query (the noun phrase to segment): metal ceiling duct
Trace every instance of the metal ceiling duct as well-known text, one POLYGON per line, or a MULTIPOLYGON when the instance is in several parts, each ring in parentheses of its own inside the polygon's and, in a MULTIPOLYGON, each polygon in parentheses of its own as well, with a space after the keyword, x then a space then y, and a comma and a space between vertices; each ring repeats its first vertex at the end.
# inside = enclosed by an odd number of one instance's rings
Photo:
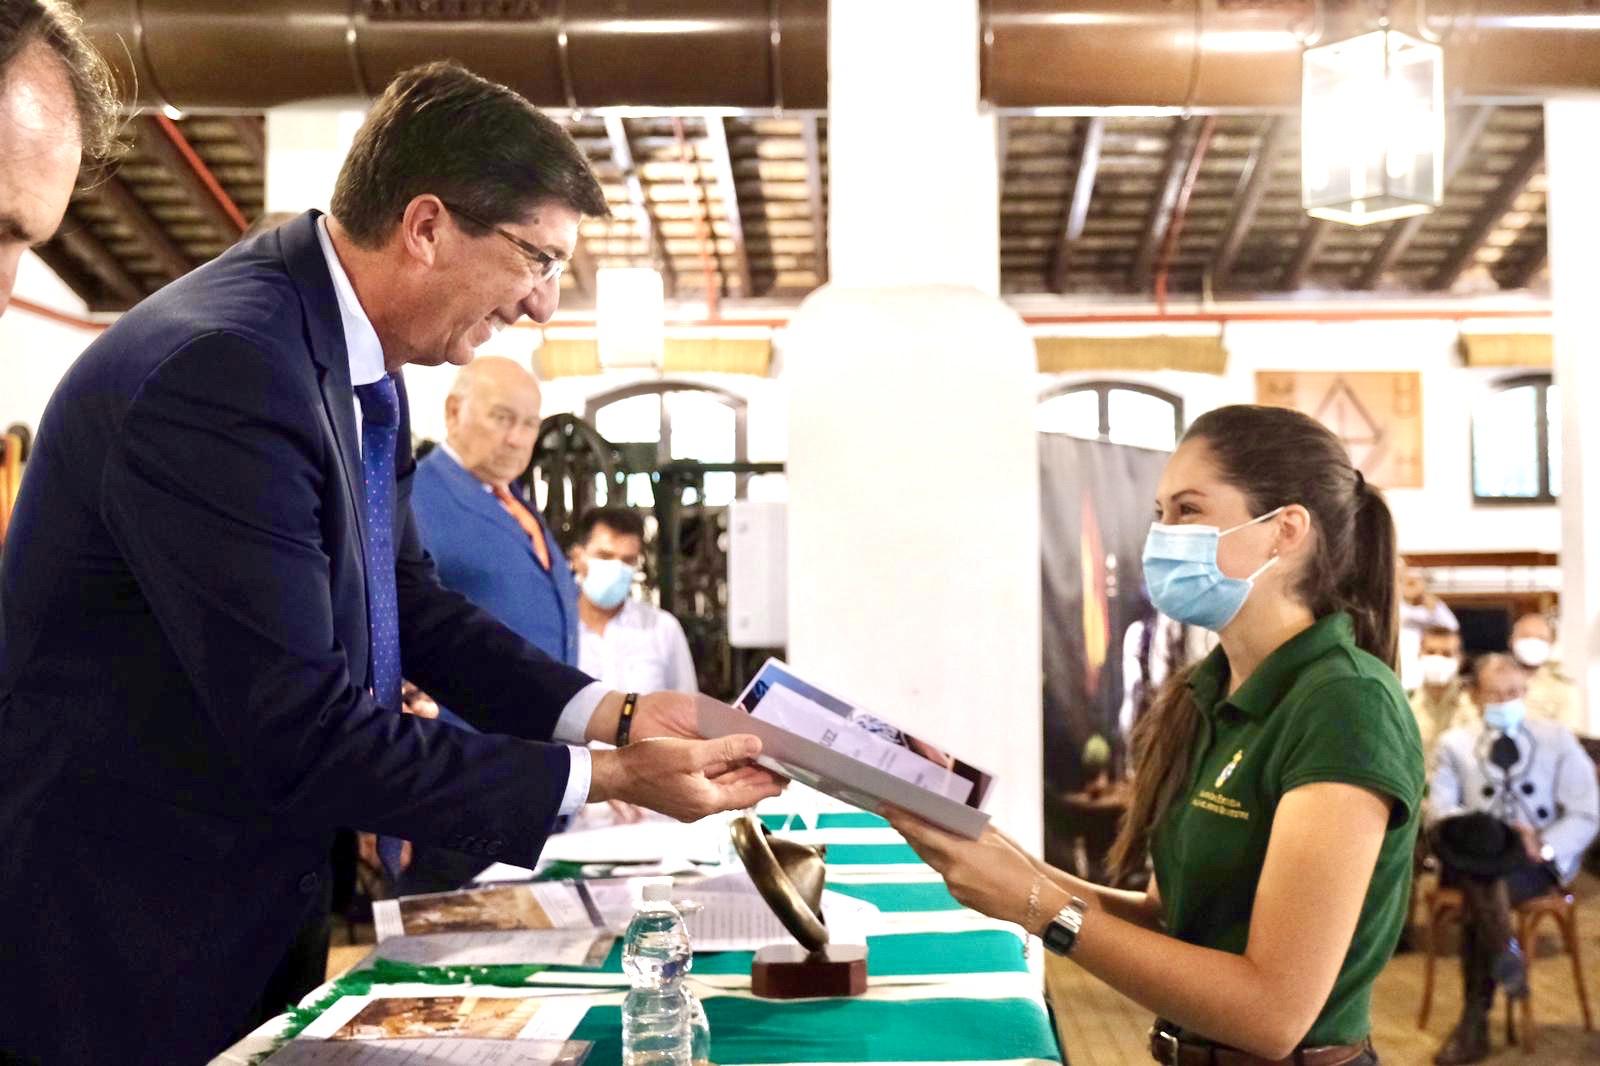
POLYGON ((119 70, 141 105, 168 105, 190 113, 256 111, 285 104, 370 100, 399 71, 434 58, 453 58, 486 77, 511 85, 538 106, 551 108, 623 106, 823 109, 827 102, 827 0, 445 0, 80 0, 78 6, 97 45, 119 70))
MULTIPOLYGON (((1001 108, 1190 106, 1202 109, 1270 109, 1298 107, 1301 88, 1300 58, 1307 37, 1323 25, 1325 40, 1369 17, 1379 6, 1367 0, 1117 0, 986 0, 983 12, 983 97, 988 103, 1001 108)), ((1600 0, 1391 0, 1388 6, 1397 27, 1410 33, 1420 12, 1432 34, 1443 39, 1449 88, 1455 100, 1535 99, 1600 89, 1600 0)))

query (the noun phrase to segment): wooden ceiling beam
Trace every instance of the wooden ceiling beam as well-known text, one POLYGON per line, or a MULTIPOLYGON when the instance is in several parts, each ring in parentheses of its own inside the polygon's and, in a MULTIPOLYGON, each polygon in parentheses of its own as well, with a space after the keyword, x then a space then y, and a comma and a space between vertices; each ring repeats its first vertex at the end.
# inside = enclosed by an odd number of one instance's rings
MULTIPOLYGON (((1394 269, 1427 220, 1428 215, 1418 215, 1391 224, 1382 243, 1362 270, 1354 287, 1361 290, 1372 290, 1387 273, 1394 269)), ((1478 141, 1496 110, 1493 106, 1478 106, 1468 109, 1457 116, 1451 136, 1451 147, 1446 158, 1443 175, 1446 188, 1470 159, 1478 141)))
POLYGON ((740 285, 740 296, 748 300, 754 296, 741 211, 732 164, 731 153, 727 137, 724 117, 709 113, 705 118, 705 126, 725 221, 734 244, 735 269, 740 285))
POLYGON ((1065 293, 1072 246, 1083 234, 1100 163, 1105 127, 1105 118, 1096 116, 1085 120, 1080 147, 1078 167, 1073 186, 1073 191, 1052 258, 1050 288, 1057 293, 1065 293))
POLYGON ((1278 287, 1286 292, 1300 289, 1332 232, 1331 223, 1323 219, 1311 218, 1304 230, 1295 254, 1282 275, 1278 287))
POLYGON ((1479 248, 1525 190, 1532 177, 1544 166, 1545 160, 1543 129, 1534 132, 1512 166, 1502 177, 1500 184, 1470 225, 1447 259, 1429 280, 1426 287, 1434 291, 1449 290, 1472 263, 1479 248))
POLYGON ((803 151, 807 172, 808 205, 813 227, 815 266, 819 285, 827 282, 830 274, 828 253, 827 218, 826 213, 819 133, 819 119, 814 113, 801 118, 803 151))
POLYGON ((1271 180, 1274 166, 1287 141, 1290 128, 1290 121, 1280 116, 1269 121, 1242 170, 1234 202, 1235 206, 1220 241, 1210 268, 1213 287, 1219 290, 1227 289, 1239 253, 1256 217, 1271 180))
POLYGON ((1514 268, 1494 273, 1494 278, 1501 289, 1516 290, 1527 288, 1548 262, 1548 234, 1544 240, 1536 250, 1527 255, 1514 268))
POLYGON ((122 179, 112 174, 94 189, 94 193, 133 233, 138 241, 145 247, 171 280, 183 276, 197 265, 176 243, 122 179))
POLYGON ((678 291, 675 265, 667 251, 658 225, 650 209, 642 180, 637 169, 625 121, 621 116, 607 115, 604 120, 611 149, 613 163, 621 173, 634 213, 634 223, 651 252, 654 266, 661 271, 666 292, 670 298, 676 299, 678 291))
POLYGON ((267 160, 267 149, 263 120, 253 116, 234 116, 226 119, 232 129, 236 138, 251 156, 256 166, 264 168, 267 160))
POLYGON ((80 221, 68 218, 56 239, 59 244, 86 267, 105 287, 107 293, 122 301, 125 307, 130 307, 142 300, 146 294, 144 286, 125 269, 96 236, 80 221))
POLYGON ((1182 117, 1174 119, 1170 130, 1169 143, 1162 169, 1163 179, 1160 189, 1149 210, 1131 270, 1127 278, 1127 287, 1136 292, 1144 292, 1151 284, 1155 258, 1174 208, 1188 164, 1192 127, 1191 121, 1182 117))
POLYGON ((136 148, 157 162, 170 177, 184 190, 187 200, 216 231, 221 242, 232 244, 249 225, 240 215, 230 212, 167 131, 177 127, 163 115, 144 115, 137 122, 138 136, 136 148))

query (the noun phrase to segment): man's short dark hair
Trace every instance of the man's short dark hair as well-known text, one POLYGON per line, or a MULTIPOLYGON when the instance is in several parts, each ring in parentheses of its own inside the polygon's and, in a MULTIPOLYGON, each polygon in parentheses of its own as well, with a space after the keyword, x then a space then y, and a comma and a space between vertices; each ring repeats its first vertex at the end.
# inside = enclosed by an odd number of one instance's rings
MULTIPOLYGON (((610 214, 604 193, 579 145, 559 125, 510 88, 481 78, 454 63, 437 61, 397 74, 368 114, 338 175, 331 204, 332 213, 356 243, 371 248, 385 242, 413 198, 430 193, 489 224, 523 221, 541 203, 552 199, 586 216, 602 217, 610 214)), ((470 219, 458 216, 453 221, 475 237, 488 232, 470 219)))
POLYGON ((1445 626, 1430 624, 1425 626, 1421 634, 1423 638, 1436 637, 1441 637, 1461 640, 1460 630, 1445 626))
POLYGON ((576 538, 574 542, 579 547, 587 545, 596 526, 604 526, 621 536, 636 536, 643 542, 645 534, 644 518, 638 510, 622 507, 594 507, 582 515, 575 529, 576 538))
POLYGON ((115 160, 125 146, 117 139, 122 120, 115 80, 108 64, 84 34, 82 18, 58 0, 3 0, 0 4, 0 88, 9 77, 13 62, 31 45, 37 42, 52 50, 64 66, 73 95, 84 161, 92 165, 115 160))

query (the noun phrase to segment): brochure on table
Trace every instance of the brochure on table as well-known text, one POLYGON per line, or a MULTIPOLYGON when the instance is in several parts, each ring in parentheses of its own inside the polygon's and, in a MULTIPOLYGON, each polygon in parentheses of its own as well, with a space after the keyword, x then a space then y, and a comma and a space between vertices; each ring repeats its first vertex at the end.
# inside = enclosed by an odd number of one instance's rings
POLYGON ((268 1066, 377 1066, 452 1064, 480 1066, 581 1066, 593 1045, 569 1039, 595 1000, 592 996, 551 996, 542 990, 507 988, 442 989, 429 985, 392 985, 368 994, 341 997, 268 1059, 268 1066))
POLYGON ((373 911, 378 957, 424 965, 542 964, 579 966, 598 965, 609 951, 615 936, 607 929, 587 887, 582 882, 543 882, 484 887, 455 892, 420 895, 374 902, 373 911))
POLYGON ((981 808, 993 784, 993 776, 852 703, 802 679, 780 661, 769 658, 733 707, 704 696, 698 697, 698 724, 703 736, 716 737, 740 733, 753 733, 764 742, 760 762, 769 768, 863 809, 877 811, 883 803, 896 805, 954 833, 975 840, 989 820, 981 808))

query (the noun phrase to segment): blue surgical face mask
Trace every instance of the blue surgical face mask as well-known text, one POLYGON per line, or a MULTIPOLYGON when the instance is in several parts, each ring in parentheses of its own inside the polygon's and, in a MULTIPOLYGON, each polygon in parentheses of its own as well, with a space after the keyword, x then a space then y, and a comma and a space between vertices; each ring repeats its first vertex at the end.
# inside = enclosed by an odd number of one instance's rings
POLYGON ((1503 733, 1514 733, 1519 729, 1526 716, 1526 707, 1522 698, 1510 701, 1489 704, 1484 707, 1483 719, 1486 726, 1492 730, 1503 733))
POLYGON ((1153 604, 1160 612, 1180 622, 1216 631, 1226 628, 1244 604, 1257 578, 1278 561, 1276 554, 1247 578, 1232 578, 1223 574, 1216 563, 1220 537, 1272 518, 1286 509, 1281 507, 1225 531, 1213 526, 1152 524, 1143 554, 1144 575, 1153 604))
POLYGON ((604 610, 611 610, 622 604, 628 597, 635 575, 635 568, 617 559, 588 559, 587 570, 581 584, 582 593, 596 606, 604 610))

